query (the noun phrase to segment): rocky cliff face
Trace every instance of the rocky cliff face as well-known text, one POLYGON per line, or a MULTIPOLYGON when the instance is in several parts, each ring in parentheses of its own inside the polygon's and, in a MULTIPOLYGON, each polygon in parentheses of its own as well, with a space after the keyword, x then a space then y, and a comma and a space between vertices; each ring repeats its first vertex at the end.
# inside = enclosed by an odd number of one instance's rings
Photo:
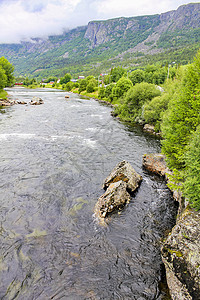
MULTIPOLYGON (((0 56, 5 56, 9 61, 15 65, 16 75, 28 74, 41 75, 45 77, 46 71, 51 75, 51 70, 60 69, 65 65, 72 69, 77 62, 81 69, 86 64, 90 65, 91 61, 97 65, 106 63, 108 69, 112 67, 120 61, 128 61, 129 65, 137 63, 137 54, 141 57, 145 57, 146 54, 151 55, 165 51, 176 51, 179 47, 183 53, 185 47, 192 47, 197 50, 200 44, 200 3, 184 5, 175 10, 159 15, 154 15, 124 18, 119 18, 103 21, 92 21, 86 26, 76 28, 68 31, 59 36, 52 36, 45 39, 35 38, 28 42, 23 42, 20 44, 0 44, 0 56)), ((179 63, 182 57, 180 54, 179 63)))

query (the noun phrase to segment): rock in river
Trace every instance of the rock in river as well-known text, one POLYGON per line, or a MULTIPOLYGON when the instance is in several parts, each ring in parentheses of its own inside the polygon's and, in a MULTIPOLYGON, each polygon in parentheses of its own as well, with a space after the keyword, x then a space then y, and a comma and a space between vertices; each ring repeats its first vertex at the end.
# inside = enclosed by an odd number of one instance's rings
POLYGON ((125 204, 129 202, 131 198, 130 193, 133 193, 138 187, 143 177, 139 175, 127 161, 122 161, 115 167, 111 173, 106 179, 102 187, 107 191, 99 198, 95 208, 95 214, 100 221, 108 215, 108 214, 113 212, 113 211, 121 209, 125 204))
POLYGON ((127 186, 125 182, 121 180, 120 181, 110 184, 108 188, 104 194, 98 199, 98 205, 100 217, 106 217, 107 214, 113 212, 114 210, 122 208, 126 203, 130 201, 130 195, 127 191, 127 186))
POLYGON ((132 192, 133 192, 137 189, 139 185, 142 180, 142 176, 139 175, 130 164, 130 163, 126 161, 122 161, 115 167, 111 173, 105 180, 103 186, 104 189, 107 189, 110 184, 121 180, 125 182, 127 184, 127 188, 132 192))
POLYGON ((40 105, 44 103, 44 102, 41 98, 37 97, 33 97, 30 103, 32 105, 40 105))

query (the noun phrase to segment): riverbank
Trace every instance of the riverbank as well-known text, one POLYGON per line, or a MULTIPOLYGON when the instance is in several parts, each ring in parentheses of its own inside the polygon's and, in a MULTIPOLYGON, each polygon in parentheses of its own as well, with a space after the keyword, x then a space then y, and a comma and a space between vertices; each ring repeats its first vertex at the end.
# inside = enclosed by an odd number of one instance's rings
MULTIPOLYGON (((189 207, 187 201, 182 196, 181 191, 172 190, 174 200, 178 202, 179 206, 178 214, 176 224, 166 239, 162 242, 161 249, 162 259, 165 266, 167 281, 171 296, 173 300, 194 300, 199 299, 200 291, 200 217, 200 213, 189 207)), ((144 168, 151 172, 164 177, 168 183, 170 180, 168 175, 172 172, 167 168, 164 155, 160 154, 148 154, 143 156, 143 164, 144 168)))

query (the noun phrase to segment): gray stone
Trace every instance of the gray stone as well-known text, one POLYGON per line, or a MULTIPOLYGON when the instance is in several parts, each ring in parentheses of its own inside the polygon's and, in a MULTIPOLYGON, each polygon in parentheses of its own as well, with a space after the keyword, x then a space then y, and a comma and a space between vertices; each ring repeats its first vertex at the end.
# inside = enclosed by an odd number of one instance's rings
POLYGON ((196 212, 191 209, 186 209, 183 213, 179 220, 166 240, 161 248, 162 258, 166 269, 167 281, 170 291, 171 296, 173 300, 179 300, 200 299, 200 225, 200 212, 196 212))
POLYGON ((37 97, 33 97, 30 103, 32 105, 40 105, 44 103, 44 102, 41 98, 37 97))
POLYGON ((125 182, 127 184, 127 188, 132 192, 133 192, 138 188, 140 183, 142 180, 142 176, 139 175, 130 164, 126 161, 122 161, 115 167, 111 173, 105 180, 103 186, 104 189, 107 189, 110 184, 121 180, 125 182))
POLYGON ((109 212, 110 213, 118 209, 124 208, 123 207, 126 203, 130 201, 130 195, 127 191, 127 185, 124 181, 120 180, 120 181, 113 183, 110 184, 106 191, 98 200, 96 208, 99 212, 99 216, 105 218, 109 212))

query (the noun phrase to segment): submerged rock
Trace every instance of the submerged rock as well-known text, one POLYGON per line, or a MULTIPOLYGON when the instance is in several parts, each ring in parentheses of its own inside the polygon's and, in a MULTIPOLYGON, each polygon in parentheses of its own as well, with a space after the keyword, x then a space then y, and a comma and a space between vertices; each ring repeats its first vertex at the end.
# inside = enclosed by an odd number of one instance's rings
POLYGON ((142 180, 142 176, 138 174, 130 164, 130 163, 126 161, 122 161, 115 167, 111 173, 105 180, 103 186, 104 189, 107 189, 110 184, 121 180, 125 182, 127 186, 128 189, 132 192, 133 192, 137 189, 139 185, 142 180))
POLYGON ((166 270, 167 281, 170 291, 171 296, 173 300, 179 300, 200 299, 200 225, 200 212, 196 212, 192 210, 186 209, 183 213, 181 217, 163 245, 161 249, 162 257, 166 270))

